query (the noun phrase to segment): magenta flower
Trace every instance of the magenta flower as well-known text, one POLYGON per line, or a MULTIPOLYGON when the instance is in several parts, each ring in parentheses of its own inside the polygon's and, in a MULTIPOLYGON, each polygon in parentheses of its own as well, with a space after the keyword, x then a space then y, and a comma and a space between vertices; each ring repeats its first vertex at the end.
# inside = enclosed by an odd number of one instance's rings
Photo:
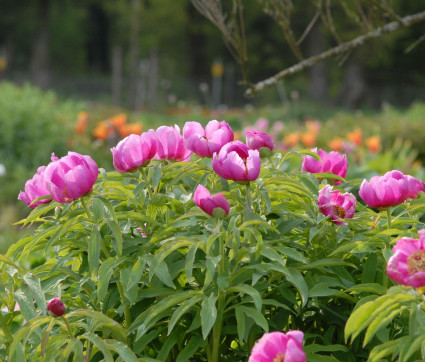
POLYGON ((85 195, 90 192, 98 176, 98 167, 94 160, 89 156, 73 152, 68 152, 68 155, 59 159, 52 153, 52 162, 45 168, 44 175, 47 187, 54 200, 55 200, 61 203, 68 203, 85 195))
MULTIPOLYGON (((347 158, 345 154, 341 154, 335 151, 327 153, 320 148, 317 152, 317 147, 311 151, 316 153, 321 157, 321 161, 318 160, 311 156, 304 156, 302 162, 302 171, 313 173, 332 173, 337 175, 343 178, 345 178, 347 172, 348 166, 347 158)), ((336 179, 333 184, 337 185, 342 182, 336 179)))
POLYGON ((50 195, 50 192, 47 187, 44 177, 44 172, 47 166, 42 166, 38 168, 38 169, 36 174, 29 180, 25 184, 25 192, 21 191, 19 194, 18 199, 25 202, 30 208, 34 208, 41 204, 48 203, 53 200, 51 197, 39 200, 33 203, 34 200, 40 197, 50 195))
POLYGON ((47 306, 47 311, 53 316, 59 317, 63 315, 64 314, 66 309, 64 304, 62 300, 56 297, 49 302, 47 306))
POLYGON ((246 143, 249 148, 252 149, 260 150, 262 148, 267 148, 273 151, 276 147, 270 135, 266 133, 250 130, 249 129, 246 133, 246 143))
POLYGON ((387 273, 390 278, 397 283, 414 287, 421 287, 425 286, 425 230, 420 230, 419 233, 420 239, 415 239, 406 237, 399 239, 393 249, 394 255, 388 260, 387 269, 387 273))
POLYGON ((407 181, 404 175, 399 171, 391 171, 382 176, 375 176, 371 178, 369 182, 364 179, 360 187, 359 195, 368 206, 380 209, 383 209, 403 203, 408 198, 409 192, 409 181, 407 181))
POLYGON ((248 362, 306 362, 306 356, 303 350, 303 339, 304 335, 302 331, 294 330, 287 333, 277 332, 266 333, 261 338, 254 346, 251 352, 248 362))
POLYGON ((212 197, 210 193, 203 185, 198 185, 193 197, 193 201, 205 212, 210 215, 221 218, 229 214, 230 209, 230 205, 228 200, 223 196, 221 192, 213 196, 212 197))
POLYGON ((259 152, 258 150, 250 150, 246 145, 239 141, 234 141, 228 143, 222 147, 219 153, 214 153, 213 157, 212 166, 215 172, 221 177, 228 180, 241 181, 252 181, 257 179, 260 172, 261 162, 259 152))
POLYGON ((111 149, 113 156, 113 164, 116 170, 120 172, 131 172, 148 162, 155 156, 157 149, 157 142, 156 137, 153 137, 152 134, 146 132, 139 136, 132 134, 120 141, 117 146, 111 149))
POLYGON ((186 147, 200 157, 212 157, 213 153, 220 151, 221 147, 234 139, 234 134, 232 128, 224 121, 220 122, 213 120, 206 125, 205 130, 199 122, 186 122, 186 123, 183 129, 183 136, 186 147))
POLYGON ((175 161, 187 161, 190 159, 191 151, 185 147, 183 138, 180 133, 180 129, 176 124, 174 127, 168 126, 163 126, 159 127, 156 131, 153 130, 149 130, 149 134, 156 138, 157 142, 157 150, 154 159, 164 160, 165 159, 175 161))
POLYGON ((336 190, 332 190, 331 185, 327 185, 321 189, 319 193, 318 204, 320 212, 326 216, 330 216, 330 218, 335 224, 340 225, 345 225, 348 224, 340 220, 346 219, 353 218, 357 201, 356 197, 350 193, 341 194, 341 192, 336 190))

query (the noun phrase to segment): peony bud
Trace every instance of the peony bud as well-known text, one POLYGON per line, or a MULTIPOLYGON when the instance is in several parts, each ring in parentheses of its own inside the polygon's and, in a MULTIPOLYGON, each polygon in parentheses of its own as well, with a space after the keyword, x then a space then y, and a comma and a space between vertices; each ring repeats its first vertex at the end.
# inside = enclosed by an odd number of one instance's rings
POLYGON ((64 304, 62 300, 56 297, 49 302, 47 306, 47 309, 50 315, 58 317, 62 316, 65 312, 66 309, 64 304))
POLYGON ((227 199, 220 192, 212 197, 210 193, 203 185, 198 185, 193 197, 194 202, 205 212, 210 215, 219 218, 224 218, 229 213, 230 209, 230 205, 227 199))

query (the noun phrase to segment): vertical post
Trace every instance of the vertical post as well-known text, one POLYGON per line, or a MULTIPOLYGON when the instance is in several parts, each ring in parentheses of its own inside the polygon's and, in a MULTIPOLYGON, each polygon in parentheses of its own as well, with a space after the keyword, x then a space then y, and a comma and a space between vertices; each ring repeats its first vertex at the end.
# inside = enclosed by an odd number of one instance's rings
POLYGON ((112 83, 111 81, 112 98, 113 104, 118 106, 121 104, 122 82, 122 47, 118 45, 114 45, 112 53, 112 83))

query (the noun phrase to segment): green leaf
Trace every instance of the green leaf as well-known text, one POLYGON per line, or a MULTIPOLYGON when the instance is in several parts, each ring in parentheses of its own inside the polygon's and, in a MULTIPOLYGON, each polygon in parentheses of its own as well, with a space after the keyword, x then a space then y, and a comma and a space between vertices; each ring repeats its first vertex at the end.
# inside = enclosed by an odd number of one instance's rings
POLYGON ((382 361, 382 358, 386 356, 391 355, 398 349, 400 345, 403 345, 408 337, 403 337, 399 339, 386 342, 374 347, 370 353, 369 356, 369 361, 372 362, 377 362, 382 361))
POLYGON ((146 264, 146 261, 139 257, 136 262, 133 266, 131 271, 130 278, 127 285, 127 292, 129 292, 132 288, 137 287, 138 284, 143 274, 144 268, 146 264))
POLYGON ((404 342, 402 348, 400 352, 399 359, 400 362, 408 362, 413 354, 421 349, 421 345, 425 342, 425 335, 423 334, 418 336, 412 341, 411 339, 408 341, 412 343, 410 343, 404 342))
POLYGON ((103 300, 106 295, 109 286, 110 280, 115 268, 125 259, 116 259, 115 257, 111 257, 106 260, 102 264, 99 269, 99 278, 97 288, 97 297, 99 302, 103 300))
POLYGON ((40 279, 30 273, 24 275, 23 279, 26 284, 31 292, 32 296, 36 302, 38 307, 40 308, 43 314, 46 314, 47 310, 46 309, 46 302, 45 298, 44 293, 41 287, 40 279))
POLYGON ((175 325, 182 316, 190 310, 193 306, 205 298, 204 297, 203 295, 198 295, 185 301, 176 309, 172 315, 168 326, 168 330, 167 335, 170 335, 175 325))
POLYGON ((155 271, 155 275, 161 280, 161 282, 170 287, 174 289, 176 288, 172 280, 171 274, 169 272, 168 265, 164 262, 166 261, 162 261, 158 266, 155 271))
POLYGON ((341 292, 338 290, 329 288, 329 285, 325 283, 320 283, 313 285, 313 287, 309 290, 308 294, 310 298, 315 297, 320 297, 332 295, 341 292))
POLYGON ((197 244, 193 244, 189 249, 186 255, 185 267, 186 277, 188 282, 190 282, 192 278, 193 266, 198 246, 197 244))
POLYGON ((305 353, 327 352, 343 351, 345 352, 348 350, 346 346, 338 344, 334 345, 328 345, 313 344, 305 346, 304 345, 303 349, 305 353))
POLYGON ((347 341, 350 336, 353 341, 365 328, 369 327, 372 321, 382 312, 385 317, 385 313, 388 309, 388 308, 397 304, 399 306, 403 303, 413 302, 416 297, 406 294, 388 294, 390 295, 385 295, 378 298, 374 301, 369 301, 363 304, 352 313, 346 323, 345 330, 345 337, 347 341))
POLYGON ((177 343, 180 336, 182 335, 182 331, 178 329, 176 329, 165 341, 162 346, 161 349, 156 357, 161 361, 166 361, 166 359, 169 353, 173 346, 177 343))
POLYGON ((127 345, 121 342, 114 340, 108 339, 103 341, 105 342, 105 343, 108 348, 108 349, 113 350, 118 353, 121 358, 126 362, 138 362, 137 356, 135 355, 127 345))
POLYGON ((91 274, 92 278, 94 279, 96 278, 99 266, 100 252, 100 238, 101 238, 98 226, 94 225, 93 226, 93 230, 91 234, 91 236, 88 241, 88 259, 89 267, 91 274))
POLYGON ((193 356, 199 348, 205 345, 205 343, 201 336, 193 336, 188 343, 181 351, 178 355, 176 361, 177 362, 182 362, 189 361, 193 356))
POLYGON ((244 312, 247 317, 253 320, 260 327, 261 327, 267 334, 269 330, 267 321, 263 314, 258 311, 254 308, 243 305, 236 305, 235 307, 235 311, 240 310, 244 312))
POLYGON ((237 325, 237 330, 239 341, 242 343, 244 341, 244 337, 246 330, 246 319, 244 311, 241 309, 236 307, 235 309, 235 313, 237 325))
POLYGON ((113 221, 109 220, 105 220, 109 228, 112 233, 114 242, 112 243, 115 251, 118 256, 122 256, 123 242, 122 233, 118 225, 118 224, 113 221))
POLYGON ((262 305, 262 301, 260 293, 254 288, 248 285, 242 284, 239 285, 230 287, 227 292, 228 293, 236 292, 237 293, 248 294, 253 300, 255 306, 258 311, 261 312, 262 305))
POLYGON ((31 294, 27 286, 23 286, 14 293, 14 297, 20 308, 22 314, 25 320, 29 321, 36 317, 36 311, 34 306, 34 302, 31 294))
POLYGON ((202 302, 202 306, 200 314, 201 318, 202 332, 203 339, 205 340, 214 324, 217 317, 217 313, 216 304, 217 297, 214 293, 210 293, 212 294, 202 302))
POLYGON ((108 347, 104 340, 97 335, 93 333, 89 332, 86 332, 86 333, 79 337, 80 338, 84 338, 88 340, 93 343, 94 347, 95 345, 103 355, 105 359, 105 361, 110 362, 114 362, 114 359, 108 348, 108 347))
POLYGON ((301 273, 297 270, 293 268, 287 268, 288 272, 286 275, 287 280, 292 284, 293 284, 300 294, 302 301, 302 305, 305 306, 307 302, 309 294, 308 287, 301 273))

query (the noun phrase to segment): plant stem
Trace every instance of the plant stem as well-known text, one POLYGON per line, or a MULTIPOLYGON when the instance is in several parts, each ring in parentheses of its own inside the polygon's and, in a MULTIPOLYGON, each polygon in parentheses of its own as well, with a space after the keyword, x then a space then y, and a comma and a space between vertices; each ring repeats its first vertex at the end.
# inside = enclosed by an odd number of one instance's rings
POLYGON ((81 202, 86 212, 87 216, 93 220, 94 222, 93 216, 85 200, 85 196, 81 197, 81 202))
POLYGON ((221 332, 222 326, 223 312, 225 304, 225 300, 226 292, 219 290, 218 302, 217 309, 217 318, 213 328, 213 343, 212 347, 211 356, 209 362, 216 362, 220 361, 220 350, 221 332))
POLYGON ((66 327, 69 336, 70 336, 71 339, 74 339, 74 336, 72 332, 71 327, 66 317, 64 316, 60 317, 63 319, 65 323, 67 328, 66 327))
POLYGON ((387 210, 387 228, 390 229, 391 227, 391 212, 389 207, 387 210))
POLYGON ((249 181, 246 185, 246 199, 247 207, 250 213, 252 210, 252 204, 250 196, 250 185, 249 181))
MULTIPOLYGON (((127 303, 124 307, 124 314, 126 329, 128 330, 132 322, 131 317, 130 308, 128 304, 127 303)), ((119 281, 118 280, 117 285, 118 289, 122 303, 124 304, 128 301, 124 294, 123 289, 122 283, 119 281)))

